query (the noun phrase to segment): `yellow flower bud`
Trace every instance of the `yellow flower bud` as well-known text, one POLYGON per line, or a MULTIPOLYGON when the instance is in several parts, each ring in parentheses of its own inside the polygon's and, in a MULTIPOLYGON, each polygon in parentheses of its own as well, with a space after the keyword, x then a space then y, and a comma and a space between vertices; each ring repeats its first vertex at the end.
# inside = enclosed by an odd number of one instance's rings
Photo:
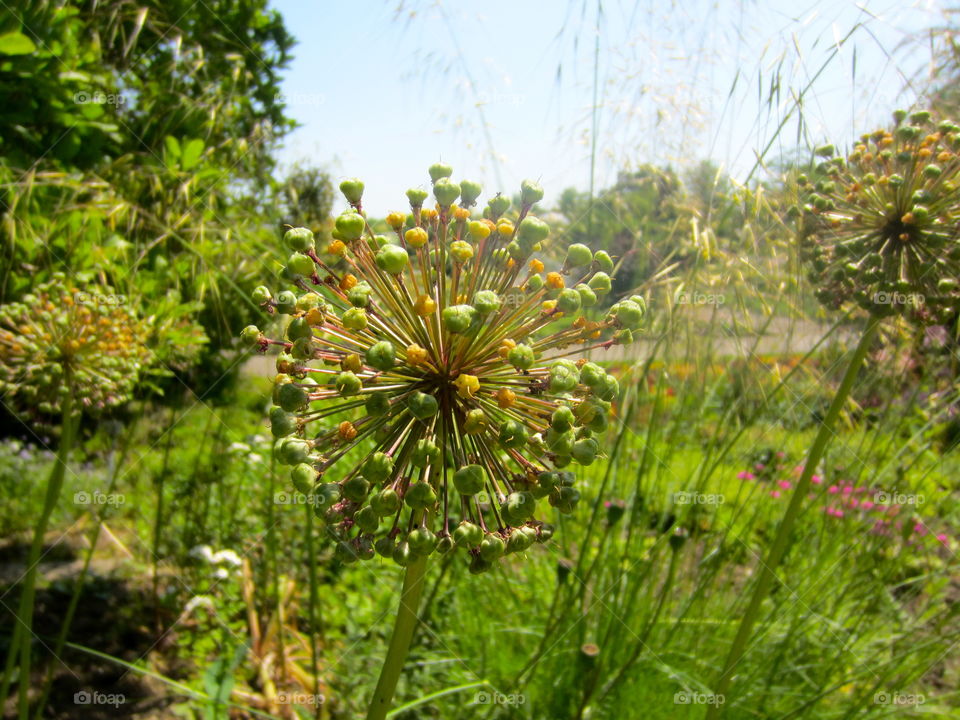
POLYGON ((468 224, 468 232, 471 237, 476 240, 483 240, 487 238, 492 231, 489 221, 473 221, 468 224))
POLYGON ((399 230, 403 226, 405 219, 405 214, 398 212, 390 212, 386 217, 386 221, 389 226, 395 230, 399 230))
POLYGON ((406 231, 404 235, 405 242, 411 247, 416 248, 420 248, 427 244, 429 237, 428 232, 423 228, 417 226, 406 231))
POLYGON ((416 344, 411 344, 406 349, 406 356, 407 362, 411 365, 419 365, 425 363, 428 358, 428 353, 426 349, 416 344))
POLYGON ((459 294, 456 299, 456 304, 467 304, 467 295, 463 294, 459 294))
POLYGON ((475 392, 479 391, 480 385, 479 381, 476 376, 465 374, 460 374, 454 382, 459 394, 462 398, 469 399, 473 398, 475 392))
POLYGON ((531 272, 536 273, 542 272, 545 266, 544 266, 543 262, 538 259, 532 259, 529 263, 529 267, 531 272))
POLYGON ((344 357, 341 362, 341 368, 346 371, 355 372, 353 373, 359 372, 362 368, 363 363, 359 355, 355 353, 353 353, 344 357))
POLYGON ((423 208, 421 211, 421 217, 426 220, 432 220, 437 218, 438 214, 437 210, 432 208, 423 208))
POLYGON ((324 322, 324 314, 319 308, 311 308, 306 315, 306 320, 309 325, 314 327, 322 325, 324 322))
POLYGON ((454 219, 462 221, 469 219, 470 215, 470 211, 465 208, 457 207, 453 212, 454 219))
POLYGON ((516 347, 516 342, 508 338, 503 340, 498 351, 500 356, 505 359, 511 350, 516 347))
POLYGON ((346 292, 350 290, 357 285, 358 279, 353 275, 348 273, 340 280, 339 287, 342 291, 346 292))
POLYGON ((554 289, 563 289, 565 285, 563 277, 557 272, 549 272, 546 277, 546 283, 549 288, 554 289))
POLYGON ((348 441, 353 440, 357 435, 357 431, 353 424, 349 421, 342 421, 338 427, 338 433, 341 439, 348 441))
POLYGON ((513 391, 507 388, 500 388, 497 393, 496 396, 498 404, 501 409, 508 409, 515 403, 516 395, 513 391))
POLYGON ((327 245, 326 249, 326 253, 340 257, 346 256, 346 244, 339 240, 334 240, 327 245))
POLYGON ((547 300, 542 303, 541 308, 544 313, 551 313, 555 310, 557 305, 557 301, 553 300, 547 300))
POLYGON ((427 316, 433 314, 436 309, 436 302, 429 296, 425 294, 421 294, 415 303, 414 308, 416 313, 421 316, 427 316))
POLYGON ((506 238, 511 238, 515 231, 514 225, 510 221, 506 220, 502 220, 495 226, 500 235, 506 238))

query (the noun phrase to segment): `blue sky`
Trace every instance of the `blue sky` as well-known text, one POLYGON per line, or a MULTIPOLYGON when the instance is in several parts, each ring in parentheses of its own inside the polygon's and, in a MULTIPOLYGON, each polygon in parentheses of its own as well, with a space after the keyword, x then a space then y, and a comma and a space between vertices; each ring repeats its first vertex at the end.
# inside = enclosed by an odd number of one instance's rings
POLYGON ((717 0, 603 2, 599 19, 596 0, 508 0, 407 2, 272 0, 299 42, 282 88, 291 115, 303 125, 288 137, 279 159, 286 165, 301 159, 327 168, 335 178, 358 176, 366 182, 365 206, 375 215, 402 208, 405 188, 427 184, 426 167, 440 158, 454 167, 454 179, 476 179, 489 191, 515 191, 524 177, 540 179, 551 202, 565 186, 589 187, 593 98, 596 88, 598 116, 596 179, 598 189, 616 180, 617 171, 647 162, 681 165, 710 157, 741 180, 749 174, 759 151, 775 138, 768 159, 801 144, 830 140, 842 144, 887 119, 894 108, 912 103, 929 56, 916 34, 940 21, 940 3, 836 0, 829 2, 717 0), (803 92, 802 124, 794 105, 803 92), (594 85, 594 49, 600 48, 594 85))

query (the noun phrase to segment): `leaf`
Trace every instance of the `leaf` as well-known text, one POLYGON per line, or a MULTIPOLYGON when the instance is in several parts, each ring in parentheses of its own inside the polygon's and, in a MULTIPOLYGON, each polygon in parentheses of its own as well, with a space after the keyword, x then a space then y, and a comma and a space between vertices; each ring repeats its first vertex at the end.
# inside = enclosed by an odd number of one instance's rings
POLYGON ((181 161, 181 166, 183 170, 190 170, 197 164, 203 152, 205 146, 202 139, 194 138, 187 141, 183 147, 181 161))
POLYGON ((31 54, 36 51, 36 46, 32 40, 21 32, 15 31, 0 35, 0 54, 9 55, 22 55, 31 54))
POLYGON ((164 140, 167 153, 170 157, 171 161, 174 161, 181 156, 181 149, 178 140, 174 137, 167 135, 164 140))

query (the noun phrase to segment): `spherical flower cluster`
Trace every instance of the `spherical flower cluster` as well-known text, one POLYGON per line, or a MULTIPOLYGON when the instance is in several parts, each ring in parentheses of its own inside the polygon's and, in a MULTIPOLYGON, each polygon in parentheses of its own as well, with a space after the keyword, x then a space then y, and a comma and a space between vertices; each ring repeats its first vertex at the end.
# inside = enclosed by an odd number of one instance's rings
POLYGON ((620 301, 591 321, 584 312, 610 291, 613 262, 607 254, 571 244, 561 267, 545 274, 544 262, 533 257, 549 239, 549 226, 529 211, 544 193, 536 183, 523 182, 519 212, 510 214, 510 200, 498 193, 477 218, 470 212, 482 190, 475 182, 452 182, 450 167, 438 164, 429 168, 436 207, 425 207, 426 191, 409 189, 410 213, 389 213, 390 237, 376 235, 361 211, 362 182, 348 179, 340 188, 354 209, 337 217, 332 241, 319 248, 310 230, 293 227, 284 237, 292 253, 284 270, 297 289, 275 294, 263 286, 253 296, 266 310, 290 316, 285 340, 270 340, 254 325, 243 330, 242 339, 263 351, 271 344, 282 345, 270 416, 279 461, 291 465, 293 486, 312 497, 316 511, 338 540, 337 553, 346 562, 381 554, 404 566, 430 553, 464 548, 475 572, 482 572, 506 553, 519 552, 550 537, 553 528, 536 517, 541 499, 561 512, 571 512, 580 498, 568 465, 590 465, 601 452, 596 435, 605 429, 619 383, 595 363, 571 359, 586 349, 631 342, 646 310, 640 296, 620 301), (335 462, 353 459, 352 469, 335 482, 325 477, 335 462))
POLYGON ((127 402, 141 373, 148 363, 149 350, 140 341, 147 333, 147 328, 132 309, 123 303, 124 298, 103 287, 87 291, 69 285, 63 276, 57 275, 49 282, 39 285, 19 302, 0 306, 0 392, 26 410, 48 414, 59 411, 61 401, 68 393, 73 395, 75 408, 91 411, 99 411, 127 402))
POLYGON ((798 178, 803 201, 800 231, 802 253, 810 268, 818 299, 834 309, 852 301, 876 316, 902 315, 922 324, 941 323, 954 316, 960 303, 960 243, 957 236, 960 219, 960 126, 949 120, 936 121, 928 111, 907 114, 899 110, 893 131, 881 130, 863 136, 847 158, 835 157, 832 145, 815 149, 824 160, 817 167, 816 179, 798 178))

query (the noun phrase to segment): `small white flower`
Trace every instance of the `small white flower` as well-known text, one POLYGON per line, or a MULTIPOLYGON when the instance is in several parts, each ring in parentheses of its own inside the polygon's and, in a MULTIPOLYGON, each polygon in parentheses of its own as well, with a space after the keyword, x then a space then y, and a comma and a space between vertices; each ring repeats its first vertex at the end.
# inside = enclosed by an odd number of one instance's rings
POLYGON ((208 563, 214 563, 214 556, 209 545, 202 544, 194 547, 188 552, 189 556, 203 560, 208 563))
POLYGON ((215 564, 226 564, 235 567, 240 567, 241 563, 241 559, 235 551, 228 549, 218 551, 211 557, 211 562, 215 564))

